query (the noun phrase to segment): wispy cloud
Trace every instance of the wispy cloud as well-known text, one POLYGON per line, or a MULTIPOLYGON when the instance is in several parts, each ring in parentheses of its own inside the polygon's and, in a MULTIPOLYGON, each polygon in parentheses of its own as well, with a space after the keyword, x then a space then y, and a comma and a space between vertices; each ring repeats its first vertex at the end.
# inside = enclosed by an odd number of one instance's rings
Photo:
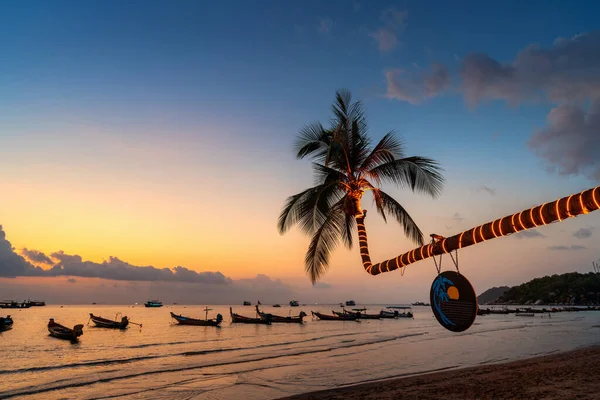
POLYGON ((468 103, 473 106, 485 100, 503 100, 514 105, 527 101, 548 101, 556 105, 547 116, 547 125, 535 132, 528 142, 529 149, 545 162, 548 170, 564 175, 584 175, 596 181, 600 181, 600 114, 600 30, 568 38, 558 38, 550 48, 544 48, 538 45, 530 45, 516 55, 516 59, 507 63, 502 63, 483 53, 473 53, 464 58, 462 68, 462 90, 468 103))
POLYGON ((420 69, 416 71, 412 72, 401 69, 390 69, 385 72, 387 83, 387 90, 386 97, 415 104, 420 104, 425 100, 436 96, 443 91, 449 86, 450 82, 449 72, 443 64, 433 63, 429 70, 420 69))
POLYGON ((388 28, 380 28, 373 32, 368 35, 377 41, 378 47, 381 52, 389 52, 396 48, 398 44, 398 40, 397 35, 394 31, 388 28))
POLYGON ((528 230, 522 231, 513 235, 515 238, 522 239, 543 238, 547 237, 538 231, 536 230, 531 229, 533 230, 528 230))
POLYGON ((318 25, 317 29, 319 33, 324 34, 329 34, 331 30, 333 27, 333 21, 329 18, 320 18, 318 21, 318 25))
POLYGON ((593 233, 593 228, 591 227, 587 227, 589 228, 581 228, 574 232, 573 235, 575 237, 579 239, 586 239, 591 237, 593 233))
POLYGON ((462 222, 464 220, 464 216, 463 218, 460 213, 456 212, 457 213, 453 214, 452 219, 453 220, 457 222, 462 222))
MULTIPOLYGON (((547 102, 554 107, 547 116, 546 126, 535 131, 527 142, 529 149, 544 162, 548 170, 565 176, 582 175, 600 182, 600 106, 600 30, 567 38, 557 38, 552 46, 544 47, 533 44, 528 46, 515 55, 514 59, 506 62, 500 62, 484 52, 477 52, 466 55, 461 63, 459 92, 463 94, 466 103, 471 107, 490 100, 502 100, 514 106, 524 102, 547 102)), ((419 105, 424 99, 440 95, 450 88, 451 80, 445 66, 439 66, 433 72, 434 84, 424 85, 424 80, 409 76, 402 70, 387 70, 387 97, 419 105)))
POLYGON ((532 152, 544 160, 549 171, 556 172, 563 176, 576 175, 584 175, 600 183, 600 99, 596 99, 587 107, 574 105, 569 103, 562 104, 551 110, 547 118, 547 126, 534 134, 528 142, 529 147, 532 152))
POLYGON ((313 288, 320 289, 328 289, 332 287, 332 285, 324 282, 318 282, 314 284, 313 283, 313 288))
POLYGON ((574 251, 586 249, 586 247, 585 246, 577 245, 572 245, 568 246, 562 245, 556 245, 554 246, 549 246, 548 248, 549 250, 560 251, 574 251))
POLYGON ((55 262, 47 256, 47 255, 40 251, 36 250, 30 250, 26 248, 23 248, 21 252, 22 255, 29 260, 35 263, 39 263, 51 265, 55 262))
POLYGON ((492 196, 495 196, 496 194, 496 189, 490 187, 486 185, 481 185, 475 188, 474 187, 474 191, 479 193, 480 192, 484 192, 492 196))
POLYGON ((381 52, 390 52, 398 46, 400 42, 398 36, 404 28, 406 24, 406 20, 408 15, 406 11, 400 11, 395 8, 390 8, 383 11, 381 15, 382 26, 369 34, 377 43, 378 47, 381 52))

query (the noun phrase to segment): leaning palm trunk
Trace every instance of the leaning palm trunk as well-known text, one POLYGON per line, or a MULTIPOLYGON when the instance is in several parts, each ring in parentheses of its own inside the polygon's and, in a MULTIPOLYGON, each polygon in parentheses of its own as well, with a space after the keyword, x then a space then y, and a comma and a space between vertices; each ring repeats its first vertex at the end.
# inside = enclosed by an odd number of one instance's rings
POLYGON ((364 268, 370 275, 377 275, 383 272, 389 272, 427 258, 446 253, 491 239, 548 224, 591 212, 600 209, 600 186, 525 210, 518 213, 495 220, 447 238, 443 238, 432 234, 432 243, 420 247, 391 259, 373 265, 370 258, 366 231, 364 220, 366 216, 366 210, 356 215, 361 256, 364 268))

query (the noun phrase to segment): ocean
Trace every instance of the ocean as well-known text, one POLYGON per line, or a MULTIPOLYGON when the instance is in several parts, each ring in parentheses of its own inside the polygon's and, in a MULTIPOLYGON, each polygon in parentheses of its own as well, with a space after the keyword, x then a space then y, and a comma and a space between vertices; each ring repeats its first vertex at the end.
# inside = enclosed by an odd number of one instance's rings
MULTIPOLYGON (((472 327, 464 333, 452 333, 439 326, 429 307, 413 307, 414 319, 367 320, 342 322, 312 320, 310 310, 328 313, 340 309, 339 305, 313 305, 275 308, 263 306, 264 311, 280 315, 297 314, 302 310, 309 314, 304 324, 247 325, 230 323, 229 306, 210 306, 209 317, 222 313, 224 320, 221 327, 177 326, 168 312, 199 318, 204 318, 203 306, 168 305, 161 308, 146 308, 142 306, 69 305, 63 307, 51 305, 20 310, 0 309, 0 315, 12 314, 15 328, 0 334, 0 398, 43 399, 233 399, 273 399, 294 394, 412 374, 512 360, 563 351, 600 343, 600 311, 567 312, 529 317, 506 315, 479 316, 472 327), (142 325, 142 329, 132 324, 126 331, 97 328, 87 324, 90 312, 112 320, 119 311, 142 325), (76 344, 50 337, 46 328, 49 318, 70 327, 76 324, 85 324, 83 337, 76 344)), ((233 306, 234 312, 255 317, 255 307, 233 306)), ((366 305, 370 312, 378 312, 384 305, 366 305)))

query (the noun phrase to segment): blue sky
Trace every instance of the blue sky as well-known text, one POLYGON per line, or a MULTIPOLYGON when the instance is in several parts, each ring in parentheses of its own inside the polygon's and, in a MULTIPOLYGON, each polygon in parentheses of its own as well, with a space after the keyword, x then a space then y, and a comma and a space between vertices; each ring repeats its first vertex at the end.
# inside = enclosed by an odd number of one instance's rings
MULTIPOLYGON (((74 234, 83 237, 70 251, 94 259, 116 247, 122 257, 142 265, 175 266, 177 254, 190 263, 206 260, 227 276, 247 276, 235 266, 215 261, 222 255, 194 254, 193 245, 159 256, 121 245, 133 235, 146 236, 148 216, 156 217, 158 226, 173 235, 192 232, 195 226, 167 205, 187 203, 186 215, 212 207, 216 214, 230 212, 236 195, 244 197, 264 230, 274 229, 276 216, 285 198, 312 183, 309 163, 294 160, 291 148, 296 133, 306 122, 328 120, 335 90, 348 87, 365 105, 371 133, 376 140, 392 128, 404 136, 409 153, 436 158, 445 167, 448 186, 437 203, 393 190, 423 222, 426 231, 441 230, 449 224, 434 216, 471 215, 474 224, 598 185, 600 151, 595 104, 600 101, 600 48, 597 2, 473 2, 261 1, 257 2, 145 1, 16 1, 3 3, 0 27, 0 176, 11 195, 0 200, 0 221, 15 244, 56 252, 58 243, 44 237, 55 236, 67 243, 74 234), (120 204, 134 195, 152 199, 144 213, 135 207, 106 210, 114 226, 101 235, 90 228, 99 222, 82 208, 75 218, 67 209, 80 207, 83 198, 102 208, 108 201, 120 204), (123 218, 136 214, 131 224, 145 228, 132 229, 123 218), (59 235, 55 224, 71 218, 59 235), (579 115, 588 115, 579 127, 576 122, 579 115), (485 185, 494 196, 482 197, 485 185), (110 240, 111 235, 122 235, 117 243, 110 240), (112 191, 124 194, 102 198, 112 191), (554 126, 546 120, 554 114, 554 126)), ((302 255, 308 240, 298 234, 283 246, 295 247, 288 269, 302 274, 302 255)), ((579 252, 577 268, 595 256, 593 245, 579 252)), ((571 228, 600 226, 598 216, 591 216, 571 228)), ((268 241, 284 241, 274 231, 268 241)), ((340 264, 356 259, 340 255, 340 264)), ((525 273, 514 280, 534 277, 525 273)))

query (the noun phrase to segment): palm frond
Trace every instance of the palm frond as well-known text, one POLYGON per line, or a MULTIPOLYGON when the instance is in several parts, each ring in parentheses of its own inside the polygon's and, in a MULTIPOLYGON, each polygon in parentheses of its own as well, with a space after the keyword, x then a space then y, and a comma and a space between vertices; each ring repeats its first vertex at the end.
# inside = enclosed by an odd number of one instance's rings
POLYGON ((305 268, 313 284, 325 273, 328 267, 331 253, 338 244, 344 230, 345 216, 341 208, 339 201, 335 206, 331 208, 328 216, 319 228, 314 234, 309 245, 309 248, 305 256, 305 268))
POLYGON ((348 182, 348 178, 346 174, 342 172, 335 168, 325 165, 318 163, 313 163, 313 169, 315 177, 315 184, 319 185, 320 184, 330 183, 336 181, 344 184, 348 182))
POLYGON ((342 198, 345 193, 339 186, 339 182, 332 182, 321 185, 321 189, 308 199, 304 205, 305 209, 305 218, 300 221, 300 226, 302 230, 308 234, 312 234, 324 223, 331 211, 332 206, 342 198))
POLYGON ((373 179, 379 186, 386 181, 392 182, 401 187, 408 187, 414 192, 421 192, 436 197, 440 194, 443 188, 444 180, 442 173, 443 170, 436 161, 428 158, 427 157, 408 157, 384 163, 377 166, 369 170, 366 174, 369 178, 373 179))
POLYGON ((280 234, 284 234, 294 225, 298 224, 303 231, 312 234, 322 223, 327 217, 330 207, 342 197, 345 192, 340 189, 338 182, 328 182, 330 183, 315 186, 297 194, 289 197, 286 201, 278 220, 278 229, 280 234))
POLYGON ((424 243, 423 234, 408 212, 391 196, 379 189, 374 189, 373 194, 378 211, 380 211, 379 207, 381 207, 381 213, 383 216, 386 212, 393 216, 403 228, 406 236, 418 245, 423 245, 424 243), (380 206, 378 204, 379 201, 380 206))
POLYGON ((323 159, 326 155, 331 144, 332 132, 326 129, 318 122, 314 122, 303 127, 299 133, 294 146, 297 158, 301 159, 311 155, 316 159, 323 159))
POLYGON ((300 218, 303 201, 315 188, 309 188, 297 194, 288 197, 278 219, 277 227, 280 234, 283 234, 288 231, 291 227, 297 223, 300 218))
POLYGON ((382 138, 372 150, 370 154, 366 157, 360 166, 360 170, 367 171, 379 165, 391 162, 397 159, 400 159, 404 157, 403 144, 402 140, 392 131, 390 131, 382 138))
POLYGON ((345 219, 344 228, 342 232, 342 239, 345 245, 348 249, 352 249, 353 245, 353 232, 355 231, 356 221, 355 216, 349 214, 345 214, 345 219))

